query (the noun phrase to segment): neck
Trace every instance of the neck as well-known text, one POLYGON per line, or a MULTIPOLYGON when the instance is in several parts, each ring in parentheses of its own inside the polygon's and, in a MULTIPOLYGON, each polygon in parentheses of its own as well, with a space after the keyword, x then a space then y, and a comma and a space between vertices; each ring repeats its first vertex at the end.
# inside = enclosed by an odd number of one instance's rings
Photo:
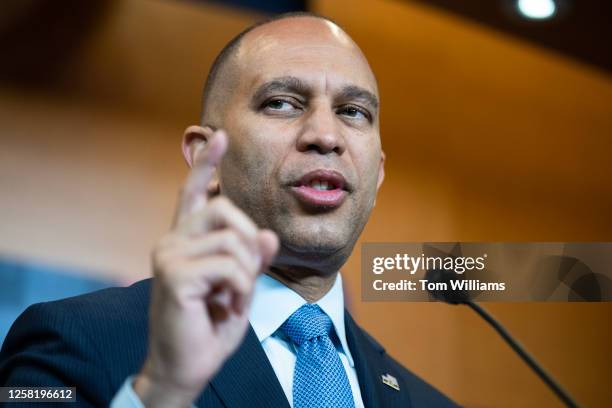
POLYGON ((313 303, 321 299, 331 289, 335 282, 338 272, 323 275, 315 273, 310 269, 285 267, 271 267, 267 273, 269 275, 297 293, 309 303, 313 303))

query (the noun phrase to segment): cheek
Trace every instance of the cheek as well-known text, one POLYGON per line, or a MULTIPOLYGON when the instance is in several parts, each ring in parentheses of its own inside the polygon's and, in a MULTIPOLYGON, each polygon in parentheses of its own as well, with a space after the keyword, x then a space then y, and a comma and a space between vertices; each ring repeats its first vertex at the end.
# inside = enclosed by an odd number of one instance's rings
POLYGON ((365 146, 357 151, 352 152, 354 159, 354 163, 363 187, 369 192, 373 188, 375 191, 378 180, 379 169, 381 157, 381 151, 379 145, 374 145, 370 144, 369 146, 365 146))
POLYGON ((293 128, 288 124, 279 120, 268 119, 249 111, 236 121, 234 142, 229 144, 228 157, 240 167, 248 170, 247 178, 266 173, 270 175, 274 173, 282 159, 286 154, 292 143, 293 128))
POLYGON ((227 191, 232 190, 238 190, 242 192, 252 189, 269 177, 267 167, 268 161, 264 152, 256 146, 252 146, 247 143, 236 144, 229 148, 221 163, 220 176, 222 185, 227 191))
POLYGON ((268 141, 274 137, 266 129, 251 125, 246 130, 234 129, 228 150, 221 164, 220 175, 222 190, 234 200, 247 201, 252 205, 265 198, 266 194, 261 193, 270 189, 270 184, 275 178, 276 167, 281 156, 281 152, 274 143, 268 141))

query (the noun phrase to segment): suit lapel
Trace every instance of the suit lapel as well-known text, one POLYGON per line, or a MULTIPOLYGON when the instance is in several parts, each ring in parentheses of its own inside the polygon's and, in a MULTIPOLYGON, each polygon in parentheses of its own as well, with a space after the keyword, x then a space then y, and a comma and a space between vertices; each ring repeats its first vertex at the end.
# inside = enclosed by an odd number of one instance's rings
MULTIPOLYGON (((267 408, 290 408, 289 403, 270 363, 253 329, 250 326, 243 342, 234 355, 228 359, 220 371, 211 382, 211 387, 217 394, 227 408, 241 408, 248 406, 267 408)), ((385 362, 385 351, 380 345, 371 339, 354 321, 348 312, 345 312, 345 322, 347 341, 353 357, 361 393, 365 408, 390 407, 410 407, 407 384, 404 383, 398 373, 393 373, 393 367, 389 367, 385 362), (399 382, 399 391, 383 383, 382 376, 388 374, 395 377, 399 382)), ((202 407, 203 400, 202 396, 196 405, 202 407)))
POLYGON ((345 322, 347 341, 353 357, 358 378, 363 401, 366 408, 385 407, 410 407, 407 385, 402 383, 399 374, 392 371, 392 367, 388 367, 385 363, 385 351, 379 344, 370 339, 366 333, 356 324, 347 310, 345 313, 345 322), (399 381, 400 390, 397 390, 383 383, 382 378, 383 375, 390 375, 394 377, 399 381))
POLYGON ((220 371, 211 382, 211 386, 217 393, 227 408, 261 407, 280 408, 290 408, 289 403, 270 363, 252 327, 250 326, 243 342, 234 355, 228 359, 220 371))

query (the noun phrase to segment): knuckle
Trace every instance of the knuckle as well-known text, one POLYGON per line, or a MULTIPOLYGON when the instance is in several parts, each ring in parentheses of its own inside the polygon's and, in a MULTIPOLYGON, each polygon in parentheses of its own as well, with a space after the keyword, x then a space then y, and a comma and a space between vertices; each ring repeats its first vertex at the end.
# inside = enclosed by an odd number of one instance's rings
POLYGON ((240 239, 234 230, 226 230, 222 238, 222 244, 225 248, 229 250, 237 248, 240 244, 240 239))
POLYGON ((152 263, 155 269, 164 269, 164 266, 167 264, 168 252, 167 250, 161 248, 157 248, 152 252, 151 257, 152 263))
POLYGON ((234 277, 235 287, 238 292, 243 295, 248 295, 250 292, 251 286, 250 282, 247 278, 242 275, 239 275, 234 277))
POLYGON ((183 265, 180 258, 176 256, 173 252, 167 250, 153 253, 153 268, 154 276, 160 279, 161 283, 168 285, 179 275, 183 265))
MULTIPOLYGON (((249 294, 253 286, 254 281, 252 278, 251 274, 247 274, 243 272, 239 273, 234 273, 231 275, 239 292, 243 294, 249 294)), ((244 268, 239 265, 237 261, 233 260, 232 263, 232 270, 236 272, 240 271, 244 271, 244 268)))
POLYGON ((232 205, 231 201, 226 197, 222 195, 218 195, 220 196, 215 197, 210 201, 210 205, 213 209, 217 210, 221 210, 227 208, 232 205))
POLYGON ((237 263, 233 257, 229 255, 223 255, 219 263, 220 268, 222 268, 227 275, 227 276, 231 277, 235 276, 232 272, 236 270, 237 263))

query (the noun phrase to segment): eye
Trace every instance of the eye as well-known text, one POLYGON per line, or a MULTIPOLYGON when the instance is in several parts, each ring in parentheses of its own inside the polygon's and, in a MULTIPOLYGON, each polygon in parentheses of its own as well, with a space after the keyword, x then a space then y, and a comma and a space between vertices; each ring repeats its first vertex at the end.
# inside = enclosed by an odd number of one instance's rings
POLYGON ((274 98, 276 99, 271 99, 265 102, 261 107, 267 110, 279 112, 291 112, 300 108, 295 104, 284 99, 274 98))
POLYGON ((340 108, 337 113, 348 117, 352 119, 365 119, 369 121, 371 120, 371 117, 367 111, 361 108, 352 105, 348 105, 340 108))

